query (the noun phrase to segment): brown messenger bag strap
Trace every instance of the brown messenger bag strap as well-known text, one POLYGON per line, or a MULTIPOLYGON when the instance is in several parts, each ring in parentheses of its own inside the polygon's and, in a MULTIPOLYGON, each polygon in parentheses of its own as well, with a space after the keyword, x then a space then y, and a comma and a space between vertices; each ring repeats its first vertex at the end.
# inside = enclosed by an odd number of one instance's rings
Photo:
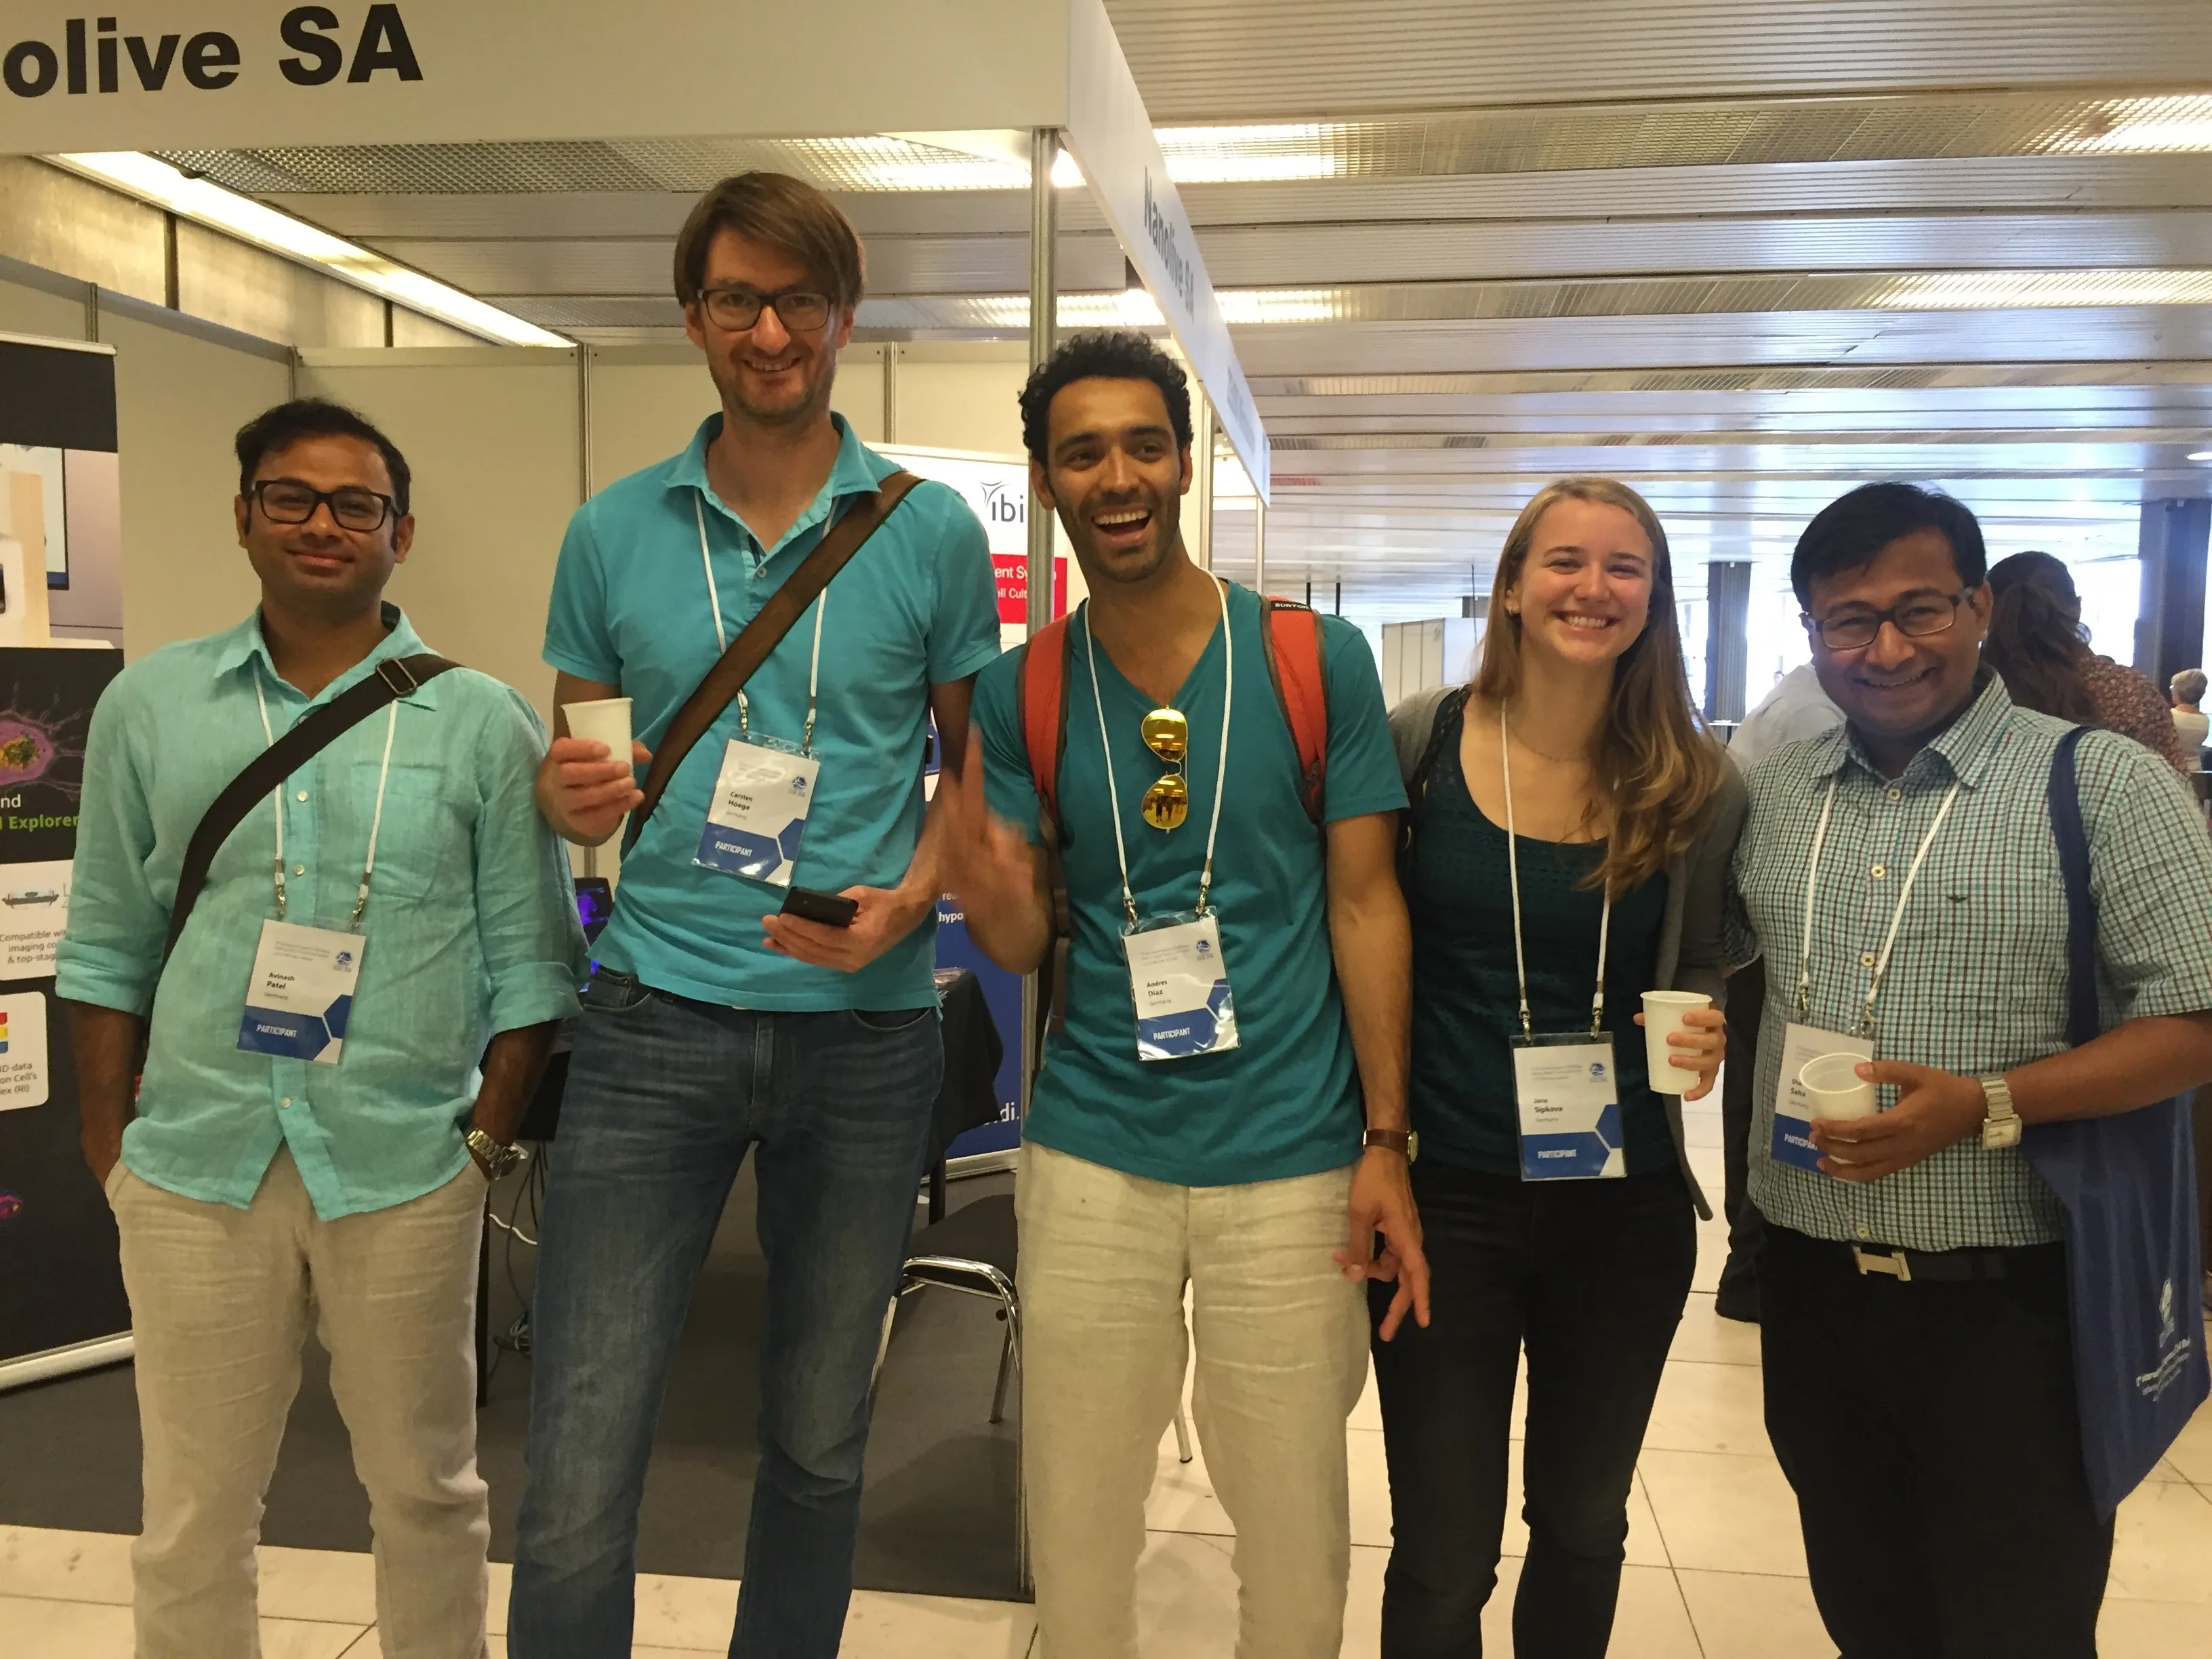
POLYGON ((633 811, 623 844, 629 851, 684 759, 712 726, 808 608, 921 479, 902 470, 884 477, 873 495, 855 504, 830 529, 738 635, 672 718, 657 744, 641 789, 644 799, 633 811))

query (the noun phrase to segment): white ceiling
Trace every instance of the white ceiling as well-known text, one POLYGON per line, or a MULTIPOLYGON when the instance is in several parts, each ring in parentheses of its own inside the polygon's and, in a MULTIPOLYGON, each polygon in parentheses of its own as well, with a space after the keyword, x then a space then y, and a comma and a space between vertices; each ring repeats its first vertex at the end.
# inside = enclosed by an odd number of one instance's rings
MULTIPOLYGON (((2130 554, 2141 500, 2206 492, 2208 468, 2185 457, 2212 447, 2212 153, 2106 154, 2115 124, 2212 92, 2212 23, 2201 0, 1887 0, 1877 7, 1787 0, 1107 0, 1148 107, 1162 126, 1279 125, 1333 177, 1183 187, 1212 276, 1224 289, 1293 290, 1328 319, 1239 327, 1237 343, 1275 446, 1269 586, 1334 597, 1367 616, 1437 614, 1481 584, 1513 510, 1547 477, 1608 471, 1643 487, 1667 517, 1688 589, 1708 556, 1781 561, 1807 516, 1853 481, 1899 475, 1947 483, 1985 515, 1996 550, 2039 544, 2082 558, 2130 554), (1989 305, 1957 303, 1984 273, 2022 289, 1989 305)), ((1019 334, 1028 204, 1020 189, 889 192, 818 146, 631 145, 420 146, 179 158, 539 323, 587 339, 663 338, 677 320, 668 290, 669 241, 696 190, 724 170, 772 161, 833 185, 868 241, 872 295, 860 321, 875 336, 1019 334)), ((1085 193, 1062 191, 1062 289, 1118 291, 1123 261, 1085 193)), ((1231 512, 1217 556, 1235 569, 1249 527, 1231 512)))

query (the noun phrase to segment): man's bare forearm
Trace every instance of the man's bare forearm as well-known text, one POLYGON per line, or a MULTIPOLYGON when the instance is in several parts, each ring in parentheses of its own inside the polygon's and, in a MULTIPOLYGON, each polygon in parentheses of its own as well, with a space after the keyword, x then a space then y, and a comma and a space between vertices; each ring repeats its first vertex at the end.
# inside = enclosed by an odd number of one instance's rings
POLYGON ((1389 857, 1395 840, 1395 821, 1385 817, 1378 824, 1362 818, 1332 826, 1328 917, 1331 944, 1363 1087, 1368 1127, 1396 1130, 1410 1126, 1407 1091, 1410 1050, 1410 925, 1389 857))
POLYGON ((2087 1043, 2004 1073, 2020 1117, 2031 1123, 2117 1115, 2166 1098, 2212 1079, 2212 1012, 2131 1019, 2087 1043))
POLYGON ((79 1001, 64 1001, 76 1067, 82 1149, 94 1174, 104 1180, 119 1152, 124 1130, 133 1114, 137 1050, 144 1021, 134 1013, 79 1001))
POLYGON ((484 1061, 483 1082, 471 1121, 494 1139, 503 1144, 513 1141, 544 1073, 559 1022, 547 1022, 501 1032, 493 1038, 484 1061))

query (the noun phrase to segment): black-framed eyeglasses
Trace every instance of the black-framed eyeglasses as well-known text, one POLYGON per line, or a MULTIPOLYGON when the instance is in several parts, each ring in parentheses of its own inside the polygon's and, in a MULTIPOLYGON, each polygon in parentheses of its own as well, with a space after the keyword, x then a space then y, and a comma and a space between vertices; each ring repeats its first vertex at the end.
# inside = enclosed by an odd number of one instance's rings
POLYGON ((742 287, 702 289, 696 296, 709 319, 724 330, 744 332, 756 325, 763 309, 774 309, 785 329, 793 333, 810 333, 827 325, 835 304, 830 296, 818 292, 793 290, 765 295, 742 287))
POLYGON ((1915 594, 1885 610, 1854 606, 1820 620, 1801 612, 1801 621, 1822 646, 1832 653, 1859 649, 1872 644, 1885 622, 1893 624, 1903 635, 1912 638, 1925 637, 1948 631, 1955 624, 1958 608, 1972 598, 1971 589, 1948 595, 1915 594))
POLYGON ((274 524, 297 525, 311 521, 319 506, 328 503, 333 520, 342 528, 356 532, 374 532, 389 518, 399 516, 398 506, 392 496, 357 486, 343 486, 332 491, 320 491, 299 480, 283 478, 256 481, 251 493, 266 520, 274 524))

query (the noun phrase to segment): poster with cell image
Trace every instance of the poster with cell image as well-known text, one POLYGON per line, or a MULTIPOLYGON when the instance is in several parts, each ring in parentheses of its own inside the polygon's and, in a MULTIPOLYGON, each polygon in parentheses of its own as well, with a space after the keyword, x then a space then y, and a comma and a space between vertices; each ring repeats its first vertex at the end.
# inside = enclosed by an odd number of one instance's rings
POLYGON ((112 349, 0 335, 0 1389, 129 1356, 129 1312, 120 1279, 113 1218, 80 1152, 76 1081, 66 1019, 54 996, 54 951, 66 925, 87 740, 94 705, 122 666, 119 477, 112 349))

